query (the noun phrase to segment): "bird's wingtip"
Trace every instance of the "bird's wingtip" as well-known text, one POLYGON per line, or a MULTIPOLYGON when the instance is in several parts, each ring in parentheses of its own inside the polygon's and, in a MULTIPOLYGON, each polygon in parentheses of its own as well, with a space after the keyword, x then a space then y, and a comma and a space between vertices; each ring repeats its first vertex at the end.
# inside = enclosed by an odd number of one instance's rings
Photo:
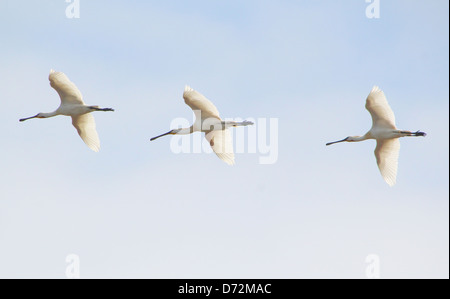
POLYGON ((50 74, 57 72, 53 69, 50 69, 50 73, 49 71, 50 74))
POLYGON ((235 165, 235 161, 233 160, 229 161, 226 161, 224 162, 230 166, 234 166, 235 165))
POLYGON ((223 161, 230 166, 234 166, 235 164, 235 159, 233 154, 230 158, 230 156, 223 157, 223 161))
POLYGON ((193 90, 189 85, 185 85, 185 89, 184 90, 185 92, 189 91, 193 91, 193 90))
POLYGON ((388 177, 383 177, 384 181, 391 187, 394 187, 392 186, 396 185, 396 178, 388 177))
POLYGON ((374 85, 372 89, 372 92, 376 92, 381 91, 380 87, 378 85, 374 85))

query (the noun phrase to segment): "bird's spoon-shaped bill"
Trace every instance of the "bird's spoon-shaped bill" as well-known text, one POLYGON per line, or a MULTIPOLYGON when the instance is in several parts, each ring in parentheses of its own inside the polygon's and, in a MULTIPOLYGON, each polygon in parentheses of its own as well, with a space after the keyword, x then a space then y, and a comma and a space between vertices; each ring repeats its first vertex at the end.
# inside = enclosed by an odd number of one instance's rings
POLYGON ((157 136, 150 139, 150 141, 152 141, 164 136, 169 135, 173 133, 173 130, 172 130, 168 132, 157 136))
POLYGON ((22 122, 30 119, 37 118, 39 114, 36 115, 31 117, 19 119, 21 120, 18 121, 22 122))
POLYGON ((337 141, 333 142, 330 142, 325 145, 328 146, 334 144, 344 142, 348 140, 348 136, 347 138, 345 138, 342 140, 337 141))

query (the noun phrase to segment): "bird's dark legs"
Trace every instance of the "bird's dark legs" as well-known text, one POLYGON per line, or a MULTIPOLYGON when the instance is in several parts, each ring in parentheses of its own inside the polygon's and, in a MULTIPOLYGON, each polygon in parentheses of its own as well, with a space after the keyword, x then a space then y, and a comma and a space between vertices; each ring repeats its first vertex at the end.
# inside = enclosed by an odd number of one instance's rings
POLYGON ((418 132, 414 132, 413 135, 414 136, 420 136, 425 137, 427 134, 424 132, 416 131, 418 132))
POLYGON ((110 108, 100 108, 96 106, 90 106, 89 108, 95 111, 114 111, 114 109, 110 108))
POLYGON ((235 127, 240 126, 244 126, 253 125, 254 123, 250 121, 244 120, 246 121, 241 122, 229 121, 224 121, 223 120, 222 125, 226 127, 229 126, 235 127))
POLYGON ((420 130, 416 132, 404 131, 400 131, 401 134, 405 134, 407 136, 420 137, 418 136, 422 137, 426 137, 424 136, 428 135, 424 132, 420 132, 420 130))

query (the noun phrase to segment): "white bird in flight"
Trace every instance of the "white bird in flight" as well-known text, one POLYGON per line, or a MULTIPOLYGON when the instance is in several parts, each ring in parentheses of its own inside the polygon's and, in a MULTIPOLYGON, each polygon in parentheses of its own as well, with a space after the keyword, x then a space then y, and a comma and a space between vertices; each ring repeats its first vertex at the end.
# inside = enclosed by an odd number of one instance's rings
POLYGON ((426 136, 426 133, 418 131, 416 132, 405 131, 397 129, 395 122, 395 117, 393 112, 389 105, 383 92, 378 86, 374 86, 366 101, 366 108, 371 114, 373 123, 371 129, 363 136, 351 136, 339 141, 327 143, 326 146, 341 142, 357 142, 369 139, 375 139, 377 143, 375 154, 378 166, 382 176, 387 183, 391 186, 395 185, 396 181, 398 165, 398 161, 400 146, 399 137, 418 136, 426 136))
POLYGON ((71 116, 73 125, 82 139, 89 148, 96 152, 98 152, 100 148, 100 141, 96 129, 94 117, 89 113, 95 111, 115 111, 111 108, 99 108, 99 106, 89 106, 84 103, 81 93, 75 85, 64 73, 50 70, 49 78, 50 84, 58 93, 62 102, 56 111, 48 113, 39 113, 34 116, 20 119, 21 122, 34 118, 47 118, 59 115, 71 116))
POLYGON ((184 135, 199 131, 201 132, 205 132, 205 137, 209 143, 216 155, 227 164, 231 165, 235 165, 232 139, 228 129, 230 127, 253 125, 253 122, 247 121, 240 122, 230 121, 224 121, 220 118, 218 109, 214 105, 214 104, 201 94, 186 85, 183 95, 185 102, 193 111, 195 115, 195 122, 191 127, 187 128, 175 129, 163 134, 150 139, 152 141, 163 136, 170 135, 184 135))

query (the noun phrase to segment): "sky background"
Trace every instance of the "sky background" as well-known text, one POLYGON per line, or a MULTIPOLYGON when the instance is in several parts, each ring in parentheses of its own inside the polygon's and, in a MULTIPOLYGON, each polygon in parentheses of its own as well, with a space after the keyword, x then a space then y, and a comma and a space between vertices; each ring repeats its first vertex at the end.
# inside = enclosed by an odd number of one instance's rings
POLYGON ((379 255, 382 278, 449 278, 449 1, 381 0, 380 19, 367 19, 365 0, 277 1, 254 0, 238 1, 132 1, 80 0, 80 19, 66 19, 66 2, 62 0, 22 1, 0 0, 0 110, 0 278, 65 278, 67 254, 79 255, 81 278, 365 278, 367 255, 379 255), (149 138, 168 131, 172 119, 182 117, 192 121, 192 113, 181 97, 186 83, 212 100, 225 118, 278 118, 278 161, 269 165, 259 164, 260 153, 236 153, 236 165, 230 168, 213 154, 174 154, 170 148, 170 136, 151 143, 149 138), (326 147, 324 143, 367 132, 371 126, 370 116, 363 106, 373 84, 383 88, 401 129, 426 131, 427 138, 402 138, 397 185, 391 189, 380 176, 373 153, 375 141, 326 147), (48 85, 49 69, 61 70, 78 86, 88 104, 115 108, 115 113, 94 113, 103 149, 95 154, 80 139, 67 116, 19 123, 17 119, 55 110, 59 104, 58 94, 48 85))

